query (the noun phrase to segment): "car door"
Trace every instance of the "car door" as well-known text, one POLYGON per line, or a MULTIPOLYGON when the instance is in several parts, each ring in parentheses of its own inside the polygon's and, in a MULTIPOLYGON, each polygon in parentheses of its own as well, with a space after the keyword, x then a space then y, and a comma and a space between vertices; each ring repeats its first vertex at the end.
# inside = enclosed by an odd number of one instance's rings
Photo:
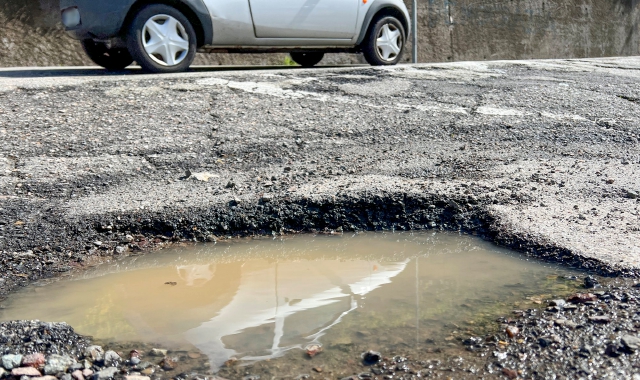
POLYGON ((261 38, 294 38, 307 39, 311 38, 330 39, 351 39, 355 34, 359 0, 249 0, 256 37, 261 38))

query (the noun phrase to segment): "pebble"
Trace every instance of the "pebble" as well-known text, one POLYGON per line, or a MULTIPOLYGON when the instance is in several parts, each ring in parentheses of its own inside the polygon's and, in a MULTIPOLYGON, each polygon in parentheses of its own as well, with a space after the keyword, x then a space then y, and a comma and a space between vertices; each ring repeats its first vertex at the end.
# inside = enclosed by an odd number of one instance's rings
POLYGON ((89 359, 93 361, 102 360, 104 356, 104 351, 102 347, 97 345, 93 345, 86 348, 85 347, 84 353, 84 357, 89 359))
POLYGON ((165 357, 160 364, 163 370, 168 371, 166 370, 171 370, 175 369, 178 360, 176 359, 178 358, 173 358, 165 357))
POLYGON ((2 356, 2 365, 5 369, 10 370, 14 368, 18 367, 22 364, 23 356, 21 355, 14 355, 8 354, 10 355, 6 355, 2 356))
POLYGON ((81 370, 76 370, 70 375, 76 380, 84 380, 85 378, 81 370))
POLYGON ((118 362, 122 361, 122 359, 115 351, 109 350, 110 351, 106 351, 104 355, 104 359, 105 365, 112 365, 118 362))
POLYGON ((609 323, 611 320, 609 316, 606 316, 602 315, 600 316, 592 316, 588 317, 589 320, 595 323, 609 323))
POLYGON ((636 336, 630 335, 626 335, 621 338, 621 342, 624 347, 628 350, 633 352, 639 349, 640 347, 640 339, 636 336))
POLYGON ((65 372, 69 367, 75 363, 75 360, 68 356, 62 355, 52 354, 47 358, 45 368, 44 366, 44 371, 46 375, 55 375, 61 372, 65 372))
POLYGON ((33 354, 25 355, 22 361, 22 365, 31 367, 40 368, 44 366, 45 362, 46 362, 45 357, 42 353, 35 353, 33 354))
POLYGON ((7 372, 4 368, 0 367, 0 378, 4 378, 7 373, 7 372))
POLYGON ((38 377, 42 376, 42 375, 38 369, 31 367, 21 367, 19 368, 13 368, 11 372, 12 376, 20 377, 21 376, 27 376, 32 377, 36 376, 38 377))
POLYGON ((572 303, 583 303, 587 302, 596 301, 598 297, 594 294, 590 293, 576 293, 568 298, 568 301, 572 303))
POLYGON ((313 343, 306 346, 305 349, 306 354, 310 357, 313 357, 323 351, 322 345, 315 343, 313 343))
POLYGON ((150 377, 146 376, 136 375, 127 375, 129 376, 125 376, 125 380, 150 380, 150 377))
POLYGON ((549 302, 550 307, 551 306, 563 307, 566 305, 566 301, 562 299, 556 299, 549 302))
POLYGON ((46 376, 36 377, 32 377, 31 380, 54 380, 58 379, 54 376, 48 375, 44 375, 46 376))
POLYGON ((165 349, 152 348, 149 353, 149 355, 154 356, 166 356, 168 351, 165 349))
POLYGON ((515 326, 508 326, 505 331, 510 338, 514 338, 516 336, 520 333, 520 330, 515 326))
POLYGON ((155 370, 154 368, 150 367, 147 368, 141 371, 142 374, 145 375, 149 376, 153 374, 154 374, 155 370))
POLYGON ((94 374, 94 371, 90 369, 87 368, 87 369, 82 370, 82 375, 86 378, 94 374))
POLYGON ((119 371, 119 369, 115 367, 110 367, 101 370, 93 375, 93 379, 96 380, 105 380, 113 378, 119 371))

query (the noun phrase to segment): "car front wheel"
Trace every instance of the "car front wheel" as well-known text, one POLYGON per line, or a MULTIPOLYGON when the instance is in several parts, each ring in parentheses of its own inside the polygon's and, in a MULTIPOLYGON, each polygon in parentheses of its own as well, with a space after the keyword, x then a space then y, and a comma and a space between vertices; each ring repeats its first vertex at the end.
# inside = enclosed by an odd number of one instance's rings
POLYGON ((189 21, 181 12, 174 8, 166 5, 157 4, 147 6, 140 10, 134 19, 129 30, 128 41, 129 51, 137 63, 141 66, 144 71, 156 73, 165 73, 180 72, 188 69, 195 57, 197 45, 195 30, 189 21))
POLYGON ((133 63, 133 59, 126 48, 109 48, 103 43, 93 41, 89 39, 81 42, 83 48, 88 57, 96 64, 108 70, 115 71, 122 70, 133 63))
POLYGON ((394 17, 390 16, 384 16, 375 21, 370 29, 362 47, 362 51, 365 58, 368 63, 375 66, 386 65, 395 65, 400 61, 405 45, 405 31, 400 21, 394 17))

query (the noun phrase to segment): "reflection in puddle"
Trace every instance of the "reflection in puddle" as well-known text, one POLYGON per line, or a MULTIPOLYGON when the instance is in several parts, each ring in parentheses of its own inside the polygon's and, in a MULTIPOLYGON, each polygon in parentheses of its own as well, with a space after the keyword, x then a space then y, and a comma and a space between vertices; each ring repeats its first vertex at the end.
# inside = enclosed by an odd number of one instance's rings
POLYGON ((195 347, 208 356, 214 370, 234 356, 248 363, 282 356, 289 351, 302 348, 311 343, 331 344, 345 339, 362 341, 372 348, 391 343, 387 330, 401 327, 416 338, 410 344, 418 346, 445 324, 469 318, 464 310, 494 303, 518 290, 535 289, 537 284, 558 270, 523 260, 476 238, 449 233, 366 233, 353 236, 297 236, 283 240, 246 240, 236 243, 177 248, 107 264, 73 278, 42 287, 32 287, 15 295, 5 303, 0 319, 34 319, 69 322, 80 333, 102 340, 149 342, 177 347, 195 347))

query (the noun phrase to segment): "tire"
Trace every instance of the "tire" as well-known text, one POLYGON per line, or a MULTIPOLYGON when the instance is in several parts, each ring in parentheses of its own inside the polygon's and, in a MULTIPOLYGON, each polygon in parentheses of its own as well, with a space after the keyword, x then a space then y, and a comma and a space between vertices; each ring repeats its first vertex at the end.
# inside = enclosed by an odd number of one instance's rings
POLYGON ((81 41, 83 49, 89 58, 98 65, 110 71, 117 71, 122 70, 133 63, 134 60, 129 53, 127 49, 123 48, 107 48, 105 44, 88 39, 81 41))
POLYGON ((292 60, 298 64, 303 67, 308 67, 306 68, 312 67, 318 64, 324 57, 324 53, 320 52, 291 52, 290 55, 292 60))
POLYGON ((129 29, 127 40, 129 51, 137 63, 141 66, 144 71, 154 73, 168 73, 181 72, 187 70, 195 58, 197 46, 197 39, 195 31, 189 20, 178 10, 170 6, 159 4, 143 7, 134 18, 129 29))
POLYGON ((392 16, 382 16, 373 22, 362 46, 362 51, 365 58, 368 63, 373 66, 390 65, 396 65, 400 60, 403 53, 406 41, 406 36, 404 28, 401 22, 396 18, 392 16))

